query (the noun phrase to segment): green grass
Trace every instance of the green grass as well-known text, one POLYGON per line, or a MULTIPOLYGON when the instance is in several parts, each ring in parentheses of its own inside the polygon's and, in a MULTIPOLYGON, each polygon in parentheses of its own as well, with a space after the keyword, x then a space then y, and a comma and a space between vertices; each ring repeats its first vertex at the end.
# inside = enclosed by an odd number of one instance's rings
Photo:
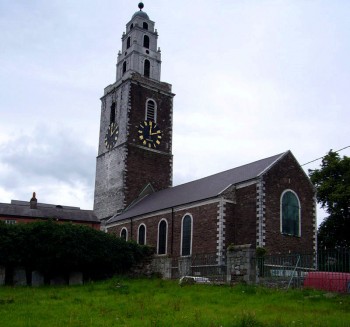
POLYGON ((22 287, 0 287, 0 326, 42 327, 95 326, 228 326, 262 327, 297 326, 350 326, 350 296, 333 294, 308 290, 273 290, 260 287, 239 285, 234 287, 207 285, 196 285, 180 287, 177 282, 172 281, 117 278, 113 280, 72 287, 42 287, 38 288, 22 287))

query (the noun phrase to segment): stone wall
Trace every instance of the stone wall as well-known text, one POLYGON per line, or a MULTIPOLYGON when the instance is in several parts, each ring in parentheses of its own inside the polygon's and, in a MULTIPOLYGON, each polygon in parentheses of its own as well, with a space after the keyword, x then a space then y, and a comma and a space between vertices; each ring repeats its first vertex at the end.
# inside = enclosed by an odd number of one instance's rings
MULTIPOLYGON (((44 285, 44 276, 38 271, 33 271, 28 275, 24 269, 20 268, 15 268, 11 273, 10 271, 6 272, 11 274, 10 276, 6 276, 4 267, 0 267, 0 286, 5 284, 5 277, 8 282, 12 282, 12 286, 28 286, 26 285, 35 286, 40 286, 44 285)), ((82 272, 71 272, 68 277, 59 275, 51 278, 48 282, 51 285, 83 285, 83 276, 82 272)))
POLYGON ((152 272, 155 274, 159 274, 165 279, 171 279, 172 277, 171 269, 172 259, 168 257, 164 256, 158 256, 153 258, 151 265, 152 272))
POLYGON ((258 280, 254 257, 255 257, 255 250, 250 243, 245 245, 240 245, 234 246, 227 251, 227 282, 234 283, 234 284, 243 282, 250 283, 256 283, 258 280))

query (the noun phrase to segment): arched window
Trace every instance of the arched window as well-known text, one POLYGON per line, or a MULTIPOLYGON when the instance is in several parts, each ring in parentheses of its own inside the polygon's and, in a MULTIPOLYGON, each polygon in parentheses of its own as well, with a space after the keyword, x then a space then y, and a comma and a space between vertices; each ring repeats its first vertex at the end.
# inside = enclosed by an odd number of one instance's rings
POLYGON ((291 190, 287 190, 282 193, 281 200, 281 233, 294 236, 300 236, 300 203, 296 193, 291 190))
POLYGON ((111 106, 110 117, 110 124, 115 122, 115 111, 116 105, 114 101, 111 106))
POLYGON ((126 61, 124 61, 123 64, 123 75, 126 71, 126 61))
POLYGON ((143 29, 149 30, 148 29, 148 23, 144 22, 143 23, 143 29))
POLYGON ((156 122, 157 113, 157 109, 155 101, 151 99, 148 99, 146 103, 146 113, 145 118, 146 120, 150 120, 156 122))
POLYGON ((149 48, 150 40, 148 36, 146 35, 144 35, 143 44, 143 45, 145 48, 149 48))
POLYGON ((124 228, 126 227, 122 228, 120 235, 120 237, 124 239, 126 242, 128 238, 128 232, 126 228, 124 228))
POLYGON ((166 254, 167 246, 167 221, 163 219, 164 220, 161 220, 158 226, 158 254, 166 254))
POLYGON ((132 23, 130 26, 130 30, 132 30, 134 26, 132 23))
POLYGON ((129 36, 127 39, 127 49, 130 48, 131 40, 131 39, 129 36))
POLYGON ((141 224, 138 229, 138 244, 143 245, 147 244, 146 243, 146 228, 144 224, 141 224))
POLYGON ((192 245, 192 219, 191 215, 187 214, 183 217, 182 224, 181 237, 182 235, 181 242, 181 254, 182 256, 186 256, 191 255, 192 245))
POLYGON ((144 62, 144 76, 149 78, 150 76, 150 61, 146 59, 144 62))

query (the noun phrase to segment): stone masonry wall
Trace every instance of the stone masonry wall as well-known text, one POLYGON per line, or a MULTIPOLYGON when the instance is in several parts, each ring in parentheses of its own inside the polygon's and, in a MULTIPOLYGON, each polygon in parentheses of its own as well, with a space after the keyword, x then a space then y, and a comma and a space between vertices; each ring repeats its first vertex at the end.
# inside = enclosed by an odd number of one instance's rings
POLYGON ((257 283, 257 274, 254 257, 255 257, 255 251, 254 247, 250 244, 245 245, 241 245, 235 246, 231 248, 227 252, 227 282, 236 283, 246 282, 247 283, 257 283))

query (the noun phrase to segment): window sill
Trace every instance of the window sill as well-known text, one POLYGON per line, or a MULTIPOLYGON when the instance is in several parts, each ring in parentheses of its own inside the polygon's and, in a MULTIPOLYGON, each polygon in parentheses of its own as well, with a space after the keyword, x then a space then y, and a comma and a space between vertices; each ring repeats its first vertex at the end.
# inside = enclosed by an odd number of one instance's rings
POLYGON ((289 234, 285 233, 281 233, 281 235, 285 236, 294 237, 301 238, 301 236, 299 235, 289 234))

